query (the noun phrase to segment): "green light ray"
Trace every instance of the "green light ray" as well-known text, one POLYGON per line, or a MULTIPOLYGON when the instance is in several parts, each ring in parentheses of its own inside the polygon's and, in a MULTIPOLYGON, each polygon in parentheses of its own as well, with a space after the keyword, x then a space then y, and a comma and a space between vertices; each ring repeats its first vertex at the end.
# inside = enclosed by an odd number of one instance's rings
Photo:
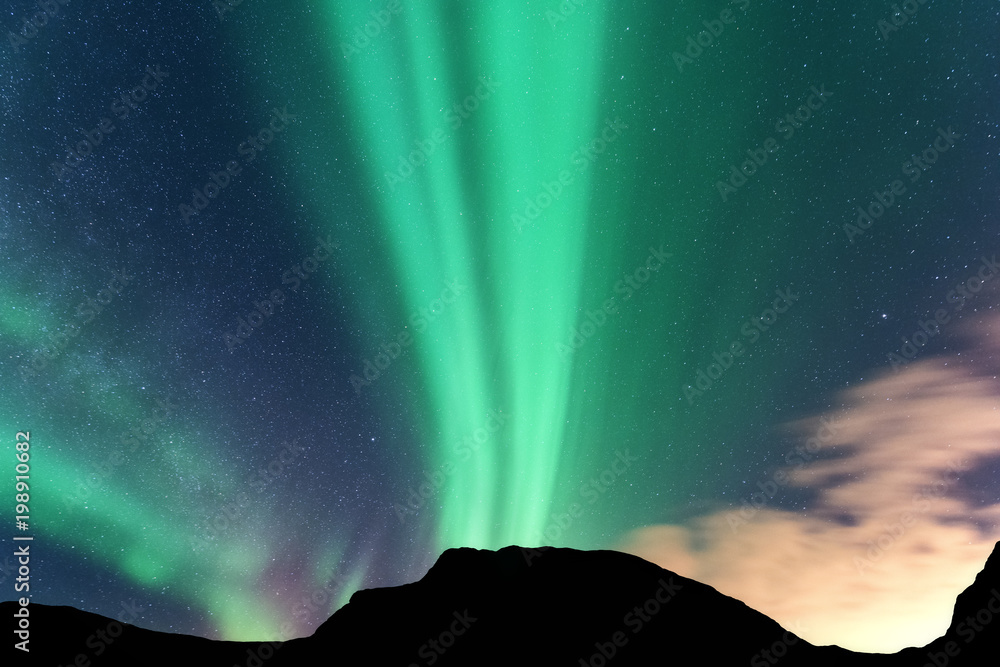
MULTIPOLYGON (((601 48, 580 51, 578 44, 600 44, 604 16, 599 8, 555 37, 541 15, 494 8, 467 9, 475 33, 488 36, 472 60, 484 76, 495 78, 499 88, 462 130, 481 139, 479 152, 461 151, 462 139, 453 137, 437 147, 409 181, 376 198, 391 257, 406 308, 426 306, 446 280, 456 277, 470 285, 470 295, 434 324, 434 332, 422 337, 416 349, 428 402, 437 418, 428 431, 435 433, 435 468, 453 459, 453 443, 469 433, 496 404, 513 415, 513 423, 460 474, 443 493, 436 538, 441 549, 457 545, 491 547, 528 539, 543 527, 566 446, 563 429, 573 370, 554 355, 552 343, 575 323, 586 244, 590 173, 583 173, 536 225, 519 239, 509 216, 570 164, 575 147, 593 137, 601 122, 598 98, 601 48), (493 354, 502 354, 499 389, 490 375, 493 354), (578 61, 570 77, 553 62, 578 61), (487 265, 476 266, 477 248, 487 248, 487 265), (551 51, 539 54, 534 45, 546 44, 551 51)), ((438 7, 407 4, 404 17, 343 66, 357 119, 358 143, 368 148, 366 164, 371 182, 385 184, 385 172, 442 124, 441 109, 449 108, 462 85, 439 26, 445 21, 438 7), (398 110, 386 100, 399 100, 398 110)), ((330 16, 333 34, 347 35, 362 16, 330 16)), ((334 59, 342 58, 339 48, 330 52, 334 59)))

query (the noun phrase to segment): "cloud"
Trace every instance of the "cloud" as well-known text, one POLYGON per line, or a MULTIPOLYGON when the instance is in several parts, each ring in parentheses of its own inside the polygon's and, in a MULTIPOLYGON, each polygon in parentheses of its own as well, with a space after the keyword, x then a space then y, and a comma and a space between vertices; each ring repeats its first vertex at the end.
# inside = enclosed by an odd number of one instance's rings
MULTIPOLYGON (((955 358, 927 357, 842 392, 836 403, 844 408, 785 426, 804 443, 822 427, 821 417, 836 426, 814 455, 784 468, 783 486, 805 489, 816 495, 806 511, 779 508, 780 492, 765 503, 759 494, 756 508, 746 505, 702 516, 682 525, 657 525, 637 529, 624 536, 616 548, 642 557, 683 575, 702 581, 764 613, 814 644, 836 644, 858 651, 893 652, 907 646, 921 646, 943 633, 950 621, 956 596, 971 583, 1000 538, 1000 503, 992 480, 981 481, 1000 458, 1000 412, 996 376, 983 365, 997 352, 989 333, 1000 328, 1000 318, 965 329, 978 340, 971 364, 955 358)), ((774 476, 759 480, 766 486, 774 476)))

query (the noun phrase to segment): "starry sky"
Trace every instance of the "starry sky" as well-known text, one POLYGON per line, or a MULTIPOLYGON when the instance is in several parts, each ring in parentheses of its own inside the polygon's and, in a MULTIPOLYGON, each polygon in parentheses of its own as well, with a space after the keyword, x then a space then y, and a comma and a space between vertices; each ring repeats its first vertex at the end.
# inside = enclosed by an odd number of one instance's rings
MULTIPOLYGON (((282 639, 309 634, 357 589, 416 581, 446 548, 544 544, 629 551, 743 600, 809 640, 877 652, 926 643, 946 628, 955 595, 971 582, 1000 536, 999 269, 997 6, 988 1, 808 4, 761 2, 452 1, 13 2, 2 13, 0 151, 0 430, 12 488, 15 433, 31 431, 32 602, 70 605, 112 616, 134 607, 141 627, 226 639, 282 639)), ((14 599, 12 558, 0 563, 2 599, 14 599)))

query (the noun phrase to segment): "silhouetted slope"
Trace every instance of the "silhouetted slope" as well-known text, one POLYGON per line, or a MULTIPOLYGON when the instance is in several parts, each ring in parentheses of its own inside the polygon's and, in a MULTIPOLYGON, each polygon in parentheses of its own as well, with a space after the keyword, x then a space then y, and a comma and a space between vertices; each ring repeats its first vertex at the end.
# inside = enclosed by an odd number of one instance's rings
POLYGON ((922 663, 938 667, 953 666, 1000 665, 1000 542, 998 542, 987 562, 972 584, 958 596, 950 625, 944 636, 934 641, 919 651, 907 651, 917 654, 922 663))
MULTIPOLYGON (((694 659, 715 666, 804 666, 845 665, 891 667, 983 667, 1000 663, 1000 542, 981 573, 957 601, 952 625, 945 636, 922 648, 908 649, 896 655, 857 654, 837 647, 817 647, 799 639, 762 614, 704 584, 680 576, 634 556, 616 552, 545 548, 537 550, 508 547, 497 551, 454 549, 446 551, 420 582, 397 587, 361 590, 309 637, 279 644, 222 642, 149 631, 67 607, 31 606, 31 654, 13 651, 17 665, 100 667, 185 665, 231 667, 282 667, 286 665, 385 665, 446 667, 450 665, 629 666, 688 664, 694 659)), ((2 616, 10 620, 18 605, 10 602, 0 605, 2 616)))
POLYGON ((361 591, 319 628, 312 639, 327 643, 348 635, 364 654, 376 655, 387 664, 416 665, 518 665, 601 664, 600 657, 620 665, 663 665, 663 657, 693 654, 717 664, 747 665, 756 658, 768 664, 766 655, 779 657, 784 665, 844 664, 853 654, 838 648, 817 648, 783 630, 776 622, 710 587, 675 574, 634 556, 610 551, 536 550, 507 547, 497 552, 455 548, 446 552, 420 582, 399 588, 361 591), (385 646, 386 626, 371 622, 379 618, 392 627, 393 645, 385 646))
MULTIPOLYGON (((229 657, 236 655, 243 644, 236 642, 219 642, 197 637, 157 632, 144 629, 106 617, 65 606, 52 606, 29 604, 30 652, 27 654, 12 647, 17 638, 11 639, 3 651, 8 655, 14 654, 14 661, 8 664, 53 667, 61 665, 79 667, 114 667, 130 665, 136 667, 166 667, 176 665, 223 665, 230 667, 229 657)), ((13 637, 13 614, 20 608, 16 602, 0 602, 0 615, 11 630, 4 631, 5 637, 13 637)))

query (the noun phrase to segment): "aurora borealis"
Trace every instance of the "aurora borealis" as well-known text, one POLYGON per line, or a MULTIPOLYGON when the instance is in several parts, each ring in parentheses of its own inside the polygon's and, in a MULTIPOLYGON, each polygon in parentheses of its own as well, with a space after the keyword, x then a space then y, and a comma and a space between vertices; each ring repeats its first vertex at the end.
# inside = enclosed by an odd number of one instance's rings
MULTIPOLYGON (((11 455, 16 431, 32 432, 32 602, 70 605, 110 616, 138 605, 138 626, 226 639, 273 639, 308 634, 357 589, 418 580, 445 548, 552 545, 630 551, 738 597, 807 639, 862 650, 889 650, 930 640, 946 627, 955 595, 969 583, 1000 536, 997 321, 999 10, 987 1, 805 6, 739 0, 711 3, 506 2, 477 4, 447 1, 84 3, 17 0, 3 16, 2 127, 0 202, 0 429, 11 455), (902 581, 927 581, 922 600, 900 598, 902 581)), ((0 569, 3 600, 13 598, 9 559, 0 569)))

